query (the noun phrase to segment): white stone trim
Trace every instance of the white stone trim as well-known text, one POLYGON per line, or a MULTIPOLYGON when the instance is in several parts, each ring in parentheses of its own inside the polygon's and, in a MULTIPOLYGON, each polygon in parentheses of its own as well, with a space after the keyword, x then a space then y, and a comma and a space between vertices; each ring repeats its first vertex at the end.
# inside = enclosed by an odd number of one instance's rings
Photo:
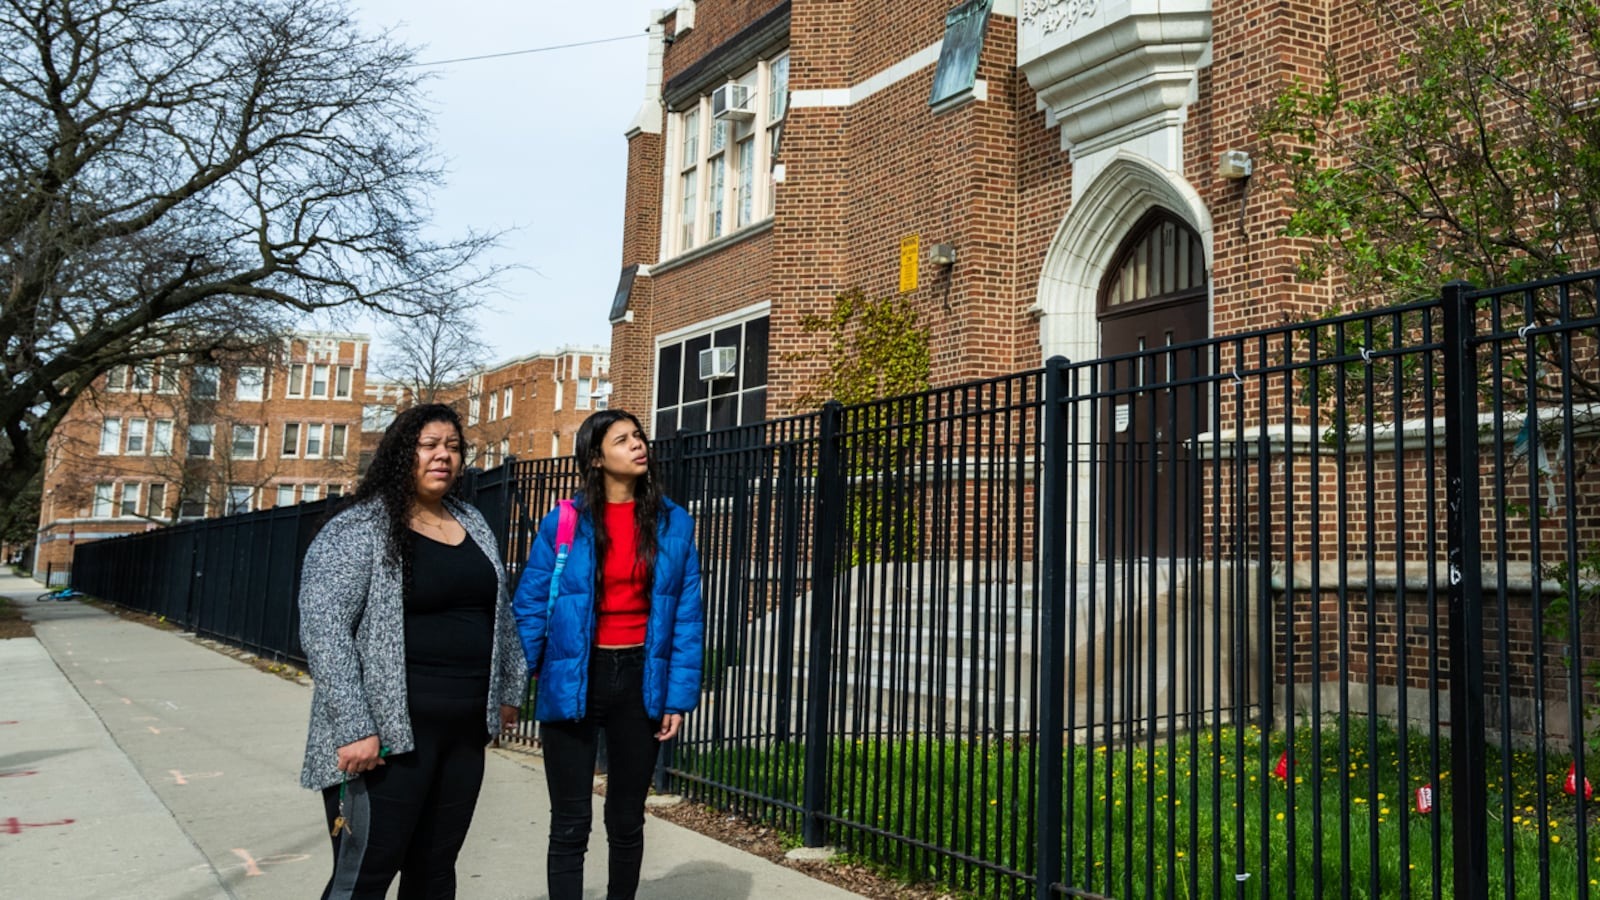
POLYGON ((791 92, 790 108, 847 107, 859 103, 932 65, 937 63, 942 43, 941 39, 862 81, 848 88, 797 90, 791 92))
POLYGON ((770 314, 770 301, 762 301, 752 305, 707 319, 667 332, 656 335, 655 344, 658 348, 663 344, 675 342, 684 338, 716 330, 727 325, 736 323, 770 314))
POLYGON ((641 133, 662 135, 664 118, 661 97, 665 40, 665 33, 659 17, 654 17, 648 29, 648 43, 643 100, 639 109, 625 133, 625 138, 630 139, 641 133))

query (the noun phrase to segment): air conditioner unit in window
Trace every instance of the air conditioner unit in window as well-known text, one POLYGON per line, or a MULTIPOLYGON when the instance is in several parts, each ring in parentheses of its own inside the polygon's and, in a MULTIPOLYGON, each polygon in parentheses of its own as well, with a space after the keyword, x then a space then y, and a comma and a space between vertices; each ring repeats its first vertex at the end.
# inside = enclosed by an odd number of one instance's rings
POLYGON ((712 347, 699 352, 699 372, 701 381, 711 381, 734 377, 736 373, 736 347, 712 347))
POLYGON ((735 82, 729 82, 714 89, 711 96, 712 113, 713 119, 726 120, 748 120, 754 118, 750 88, 735 82))

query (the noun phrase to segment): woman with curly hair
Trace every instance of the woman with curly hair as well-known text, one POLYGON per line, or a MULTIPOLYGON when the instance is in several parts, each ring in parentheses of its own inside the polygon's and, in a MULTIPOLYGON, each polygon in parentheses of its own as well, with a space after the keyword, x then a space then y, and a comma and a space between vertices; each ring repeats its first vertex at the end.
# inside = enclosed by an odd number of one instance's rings
POLYGON ((597 731, 605 729, 608 767, 604 817, 610 853, 608 899, 623 900, 636 896, 643 853, 644 804, 660 743, 674 737, 700 697, 703 630, 700 573, 692 517, 662 494, 639 420, 624 411, 612 409, 592 414, 578 429, 574 451, 582 472, 582 492, 571 502, 577 518, 563 535, 560 507, 544 517, 513 602, 530 671, 538 677, 536 717, 542 724, 544 763, 551 802, 548 878, 550 900, 576 900, 583 895, 583 863, 590 832, 597 731))
POLYGON ((322 528, 305 554, 300 591, 301 638, 314 683, 302 785, 322 791, 335 862, 324 900, 382 899, 397 873, 403 900, 455 897, 455 861, 470 825, 482 780, 486 744, 500 729, 515 724, 526 686, 526 668, 510 610, 506 578, 494 537, 479 511, 452 495, 462 471, 464 441, 459 417, 448 405, 429 404, 402 411, 386 431, 369 468, 349 503, 322 528))

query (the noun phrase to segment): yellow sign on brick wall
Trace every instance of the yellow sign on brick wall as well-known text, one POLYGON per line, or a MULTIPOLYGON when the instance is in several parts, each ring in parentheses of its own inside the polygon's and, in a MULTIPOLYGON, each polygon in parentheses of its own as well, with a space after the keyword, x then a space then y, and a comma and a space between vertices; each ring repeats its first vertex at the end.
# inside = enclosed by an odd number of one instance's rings
POLYGON ((903 293, 916 290, 918 282, 919 246, 919 236, 915 234, 902 237, 900 245, 899 291, 903 293))

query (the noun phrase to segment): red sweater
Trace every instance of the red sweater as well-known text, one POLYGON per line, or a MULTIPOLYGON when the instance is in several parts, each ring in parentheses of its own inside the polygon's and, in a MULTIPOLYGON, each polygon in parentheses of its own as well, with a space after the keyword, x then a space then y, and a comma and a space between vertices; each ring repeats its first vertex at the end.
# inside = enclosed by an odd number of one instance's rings
POLYGON ((636 565, 637 533, 634 517, 635 504, 631 501, 624 503, 607 503, 604 511, 605 525, 610 544, 601 572, 601 592, 597 613, 596 644, 602 646, 623 646, 642 645, 645 640, 649 606, 648 586, 644 583, 645 573, 636 565))

